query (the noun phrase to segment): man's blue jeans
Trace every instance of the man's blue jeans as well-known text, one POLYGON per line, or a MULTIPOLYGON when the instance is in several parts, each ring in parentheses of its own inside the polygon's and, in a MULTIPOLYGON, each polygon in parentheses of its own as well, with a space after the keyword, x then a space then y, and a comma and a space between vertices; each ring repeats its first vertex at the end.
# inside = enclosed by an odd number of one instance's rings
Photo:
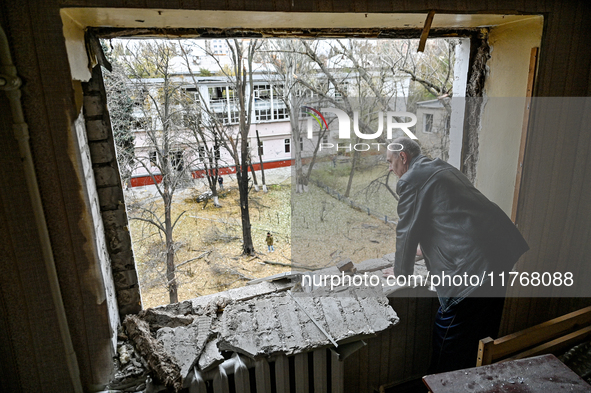
POLYGON ((476 367, 476 363, 479 340, 488 337, 496 338, 501 320, 505 297, 467 297, 443 313, 440 306, 436 316, 433 334, 433 346, 431 364, 428 373, 431 374, 466 368, 476 367))

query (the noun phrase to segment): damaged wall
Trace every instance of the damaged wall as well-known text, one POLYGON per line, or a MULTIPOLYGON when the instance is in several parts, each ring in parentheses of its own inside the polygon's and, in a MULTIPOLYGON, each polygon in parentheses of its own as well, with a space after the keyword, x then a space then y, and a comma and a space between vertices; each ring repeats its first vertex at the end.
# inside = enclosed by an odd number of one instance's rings
POLYGON ((116 155, 116 150, 107 107, 106 94, 102 77, 101 66, 97 65, 93 68, 91 80, 82 84, 84 93, 84 117, 86 124, 88 144, 94 177, 94 185, 93 190, 99 203, 100 217, 93 217, 99 236, 106 240, 97 246, 103 252, 108 251, 107 260, 102 262, 109 264, 107 270, 112 271, 112 278, 107 276, 106 280, 113 280, 119 313, 123 319, 124 315, 138 313, 141 309, 141 299, 137 273, 132 248, 131 238, 128 227, 128 222, 123 193, 116 155))
POLYGON ((470 52, 470 64, 468 74, 466 89, 466 99, 464 117, 464 123, 462 143, 462 162, 461 169, 471 182, 474 182, 476 175, 476 165, 478 161, 479 149, 479 140, 478 135, 480 131, 481 124, 482 104, 483 91, 487 70, 487 62, 490 57, 490 48, 488 44, 488 29, 484 28, 471 39, 470 52))
POLYGON ((526 21, 491 28, 488 39, 491 57, 487 64, 488 73, 486 77, 484 88, 485 101, 481 121, 482 126, 478 133, 479 151, 474 184, 482 193, 501 207, 507 215, 511 216, 513 199, 524 113, 526 103, 524 98, 526 93, 531 49, 540 46, 544 19, 540 16, 526 21))

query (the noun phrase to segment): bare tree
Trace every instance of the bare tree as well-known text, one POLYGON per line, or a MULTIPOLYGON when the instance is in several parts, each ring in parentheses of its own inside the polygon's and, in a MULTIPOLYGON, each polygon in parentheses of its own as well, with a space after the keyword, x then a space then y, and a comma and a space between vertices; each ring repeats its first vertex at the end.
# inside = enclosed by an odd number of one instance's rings
MULTIPOLYGON (((375 45, 365 40, 333 40, 327 43, 330 56, 326 62, 307 41, 301 41, 306 55, 317 64, 319 71, 316 75, 299 78, 299 82, 316 93, 335 107, 344 111, 354 120, 354 125, 358 126, 360 131, 365 134, 371 134, 373 126, 378 122, 380 113, 376 109, 383 111, 395 109, 399 90, 393 74, 383 68, 380 64, 375 45), (356 119, 355 112, 359 114, 356 119)), ((349 197, 351 190, 353 177, 360 157, 360 152, 356 150, 352 154, 351 168, 347 185, 344 196, 349 197)), ((354 137, 353 144, 359 143, 359 137, 354 137)))
MULTIPOLYGON (((248 143, 253 104, 253 60, 257 49, 260 44, 257 40, 245 40, 234 39, 225 41, 231 58, 231 65, 221 64, 218 57, 211 50, 210 46, 206 41, 205 48, 200 48, 216 62, 221 74, 226 77, 228 85, 227 93, 230 103, 227 109, 233 120, 236 111, 238 120, 238 134, 232 134, 231 127, 225 128, 221 126, 225 123, 218 118, 220 114, 204 103, 200 106, 205 110, 201 125, 212 133, 214 137, 229 153, 234 161, 240 197, 243 249, 244 254, 253 255, 255 251, 252 239, 249 209, 249 181, 248 170, 250 163, 249 145, 248 143)), ((184 50, 186 62, 188 63, 186 52, 184 50)))
POLYGON ((223 66, 211 51, 205 51, 218 63, 218 67, 226 77, 230 86, 238 113, 238 133, 235 137, 230 135, 225 141, 227 148, 234 160, 240 197, 241 222, 242 226, 243 254, 254 255, 254 245, 252 239, 252 233, 249 209, 249 179, 248 172, 250 161, 248 138, 252 121, 253 97, 253 62, 256 51, 260 44, 258 40, 249 40, 234 39, 226 40, 231 62, 230 66, 223 66))
POLYGON ((203 167, 203 171, 208 184, 215 207, 220 207, 218 191, 218 180, 221 175, 219 171, 221 165, 231 164, 223 161, 221 152, 222 148, 231 151, 227 142, 231 136, 230 128, 220 118, 207 102, 208 97, 204 97, 200 90, 197 74, 202 75, 203 69, 197 72, 193 71, 190 57, 191 45, 178 39, 178 44, 185 67, 193 84, 184 88, 184 98, 183 102, 185 125, 189 132, 188 146, 193 146, 193 155, 198 158, 199 166, 203 167))
MULTIPOLYGON (((304 48, 300 41, 294 40, 273 40, 265 42, 260 52, 261 60, 272 67, 274 73, 269 75, 269 82, 273 83, 275 96, 279 97, 285 105, 290 122, 293 145, 293 154, 295 169, 296 194, 308 189, 309 173, 304 174, 302 160, 302 149, 299 142, 302 137, 300 113, 303 105, 310 104, 310 98, 305 95, 311 91, 298 84, 298 75, 304 75, 311 72, 313 64, 308 56, 303 53, 304 48)), ((314 152, 309 168, 313 167, 318 149, 316 145, 314 152)), ((328 132, 325 128, 320 130, 322 134, 328 132)), ((319 135, 318 141, 322 140, 323 135, 319 135)))
POLYGON ((450 101, 453 94, 453 66, 455 59, 455 48, 458 43, 456 39, 428 39, 424 52, 417 52, 418 40, 403 40, 396 45, 385 47, 381 50, 383 62, 395 73, 402 73, 410 76, 412 82, 408 105, 411 110, 416 109, 417 102, 437 98, 447 113, 440 125, 439 140, 434 147, 426 147, 425 153, 430 153, 434 156, 438 156, 444 160, 448 160, 449 142, 449 130, 447 124, 447 120, 451 114, 451 105, 450 101))
POLYGON ((108 59, 113 66, 112 71, 104 74, 104 78, 105 88, 108 93, 107 100, 114 139, 117 151, 117 160, 121 176, 123 183, 129 185, 131 178, 135 157, 135 153, 134 136, 132 131, 133 123, 133 102, 128 93, 128 80, 118 59, 120 52, 114 48, 108 51, 108 46, 103 43, 102 48, 108 59))
POLYGON ((156 228, 164 237, 166 276, 166 285, 171 303, 178 302, 178 284, 175 273, 175 244, 173 235, 175 227, 185 211, 173 217, 172 204, 175 192, 191 180, 190 169, 193 165, 192 158, 186 151, 186 130, 183 123, 182 85, 173 75, 172 61, 179 55, 178 46, 173 42, 162 40, 128 42, 120 59, 125 68, 125 72, 129 77, 128 82, 131 96, 135 99, 134 122, 140 142, 147 150, 142 152, 136 150, 136 162, 150 177, 162 202, 163 213, 159 213, 159 209, 139 207, 139 214, 130 218, 148 223, 156 228))

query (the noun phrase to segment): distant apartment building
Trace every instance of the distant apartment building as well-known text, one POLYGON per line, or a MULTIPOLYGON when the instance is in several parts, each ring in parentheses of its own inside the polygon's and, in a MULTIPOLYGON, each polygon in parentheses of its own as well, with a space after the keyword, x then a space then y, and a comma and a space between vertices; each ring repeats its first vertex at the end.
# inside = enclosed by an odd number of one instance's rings
POLYGON ((441 101, 437 99, 432 100, 417 102, 416 107, 417 125, 416 123, 415 134, 419 140, 424 153, 434 158, 440 158, 447 160, 449 144, 450 115, 441 101))
MULTIPOLYGON (((178 85, 178 96, 185 98, 185 107, 179 102, 172 106, 171 113, 165 120, 153 108, 146 110, 146 105, 137 105, 134 113, 133 132, 135 139, 135 156, 142 165, 135 165, 131 175, 131 186, 147 185, 160 180, 154 136, 163 128, 163 121, 169 121, 169 129, 174 129, 175 137, 168 149, 169 159, 173 166, 190 174, 192 178, 202 177, 209 150, 215 154, 220 174, 235 173, 234 159, 226 147, 229 140, 222 141, 210 134, 205 144, 191 137, 192 127, 190 113, 197 114, 203 124, 216 120, 232 142, 237 144, 240 116, 238 98, 230 78, 225 76, 198 76, 185 73, 181 70, 167 82, 178 85)), ((307 89, 301 89, 296 94, 301 100, 302 105, 292 109, 297 114, 301 137, 294 141, 290 119, 290 113, 282 96, 284 92, 283 80, 259 65, 259 71, 253 74, 251 124, 248 136, 248 143, 252 166, 256 170, 260 169, 260 156, 266 169, 291 165, 296 142, 299 146, 304 160, 312 155, 319 140, 319 128, 315 121, 312 138, 308 138, 307 130, 310 113, 303 109, 303 104, 317 106, 330 105, 330 101, 321 103, 317 94, 307 89)), ((355 75, 349 72, 345 78, 341 78, 338 89, 328 87, 328 92, 336 102, 343 102, 343 94, 354 85, 355 75)), ((164 79, 153 78, 142 80, 144 88, 150 90, 156 96, 164 83, 164 79)), ((322 136, 322 143, 334 143, 338 137, 338 127, 335 121, 322 136)), ((394 81, 403 95, 408 95, 408 78, 394 81)), ((210 43, 212 51, 217 50, 220 57, 228 56, 223 45, 214 41, 210 43)), ((251 94, 250 86, 246 87, 246 98, 251 94)))

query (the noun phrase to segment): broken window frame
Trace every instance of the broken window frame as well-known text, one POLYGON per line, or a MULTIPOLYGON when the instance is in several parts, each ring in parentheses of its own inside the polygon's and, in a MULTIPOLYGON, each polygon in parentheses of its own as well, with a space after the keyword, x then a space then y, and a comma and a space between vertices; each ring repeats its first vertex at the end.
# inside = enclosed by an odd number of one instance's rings
MULTIPOLYGON (((257 38, 267 37, 296 38, 308 37, 321 39, 325 37, 336 38, 358 38, 360 32, 368 32, 363 36, 369 38, 402 39, 413 38, 418 39, 421 33, 420 29, 371 29, 345 28, 335 32, 334 29, 311 29, 305 32, 299 31, 290 32, 283 29, 276 31, 269 29, 255 29, 248 32, 248 37, 257 38)), ((225 38, 234 36, 245 37, 244 31, 237 29, 210 29, 122 29, 106 27, 89 27, 89 31, 96 36, 104 39, 132 37, 139 38, 143 36, 152 37, 156 34, 162 36, 172 35, 173 31, 175 36, 202 36, 206 34, 212 38, 218 37, 225 38)), ((470 79, 475 64, 475 55, 487 37, 485 33, 483 39, 483 29, 467 28, 445 28, 430 32, 430 38, 468 37, 471 41, 471 53, 467 78, 470 79)), ((228 86, 209 86, 208 90, 210 103, 222 102, 227 103, 233 99, 228 92, 228 86), (216 91, 216 95, 211 95, 211 91, 216 91)), ((472 128, 464 117, 464 134, 462 140, 464 146, 469 145, 468 137, 472 128)), ((233 118, 229 113, 228 108, 224 108, 223 124, 229 124, 233 118)), ((307 89, 295 93, 299 96, 304 95, 314 98, 318 95, 314 92, 307 89)), ((291 153, 291 139, 284 139, 284 147, 285 153, 291 153)), ((472 154, 466 149, 462 149, 461 159, 462 167, 466 165, 464 158, 472 154)), ((308 113, 299 109, 299 119, 310 117, 308 113)), ((468 96, 478 96, 479 91, 468 91, 468 96)), ((483 83, 475 83, 474 86, 483 86, 483 83)), ((213 153, 219 157, 219 149, 213 153)), ((144 97, 135 97, 136 102, 144 97)), ((484 78, 483 74, 478 76, 484 78)), ((328 83, 325 87, 328 89, 328 83)))

